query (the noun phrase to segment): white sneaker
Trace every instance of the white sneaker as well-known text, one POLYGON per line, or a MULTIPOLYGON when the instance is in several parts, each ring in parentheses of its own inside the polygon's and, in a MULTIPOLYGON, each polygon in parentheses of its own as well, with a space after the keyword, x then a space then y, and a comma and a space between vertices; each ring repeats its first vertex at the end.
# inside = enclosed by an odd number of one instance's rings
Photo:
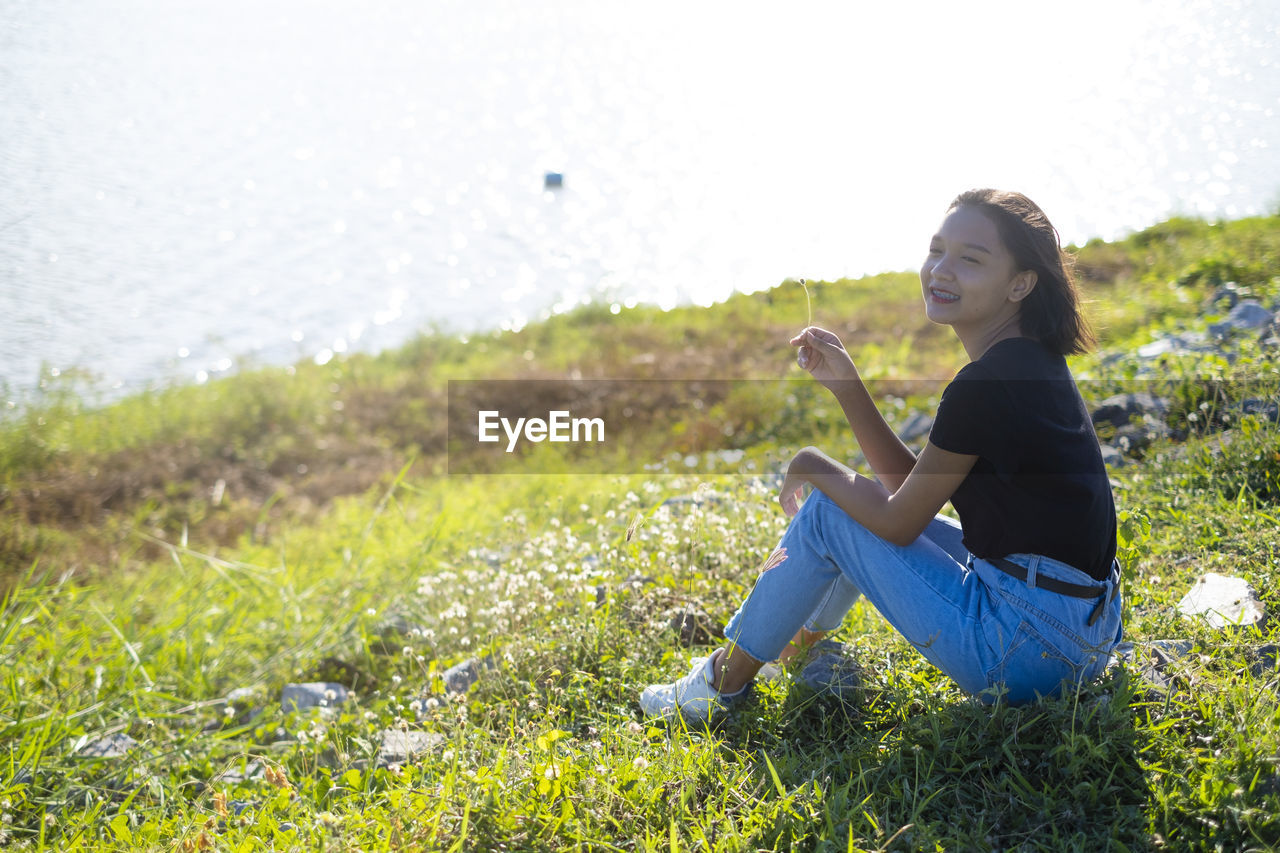
POLYGON ((722 648, 706 658, 694 658, 690 673, 670 684, 651 685, 644 689, 639 698, 639 704, 646 717, 669 717, 679 713, 686 719, 706 722, 714 714, 725 709, 728 705, 746 695, 747 686, 733 694, 722 694, 713 687, 714 675, 713 663, 716 656, 724 652, 722 648))

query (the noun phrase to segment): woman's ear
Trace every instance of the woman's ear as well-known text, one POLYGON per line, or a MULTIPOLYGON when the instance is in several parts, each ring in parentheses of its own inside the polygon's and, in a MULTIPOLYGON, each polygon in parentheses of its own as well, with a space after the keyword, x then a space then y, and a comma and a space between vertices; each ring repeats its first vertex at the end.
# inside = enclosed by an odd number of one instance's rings
POLYGON ((1009 295, 1010 301, 1019 302, 1026 298, 1033 290, 1038 280, 1038 273, 1034 270, 1025 270, 1016 274, 1013 280, 1009 295))

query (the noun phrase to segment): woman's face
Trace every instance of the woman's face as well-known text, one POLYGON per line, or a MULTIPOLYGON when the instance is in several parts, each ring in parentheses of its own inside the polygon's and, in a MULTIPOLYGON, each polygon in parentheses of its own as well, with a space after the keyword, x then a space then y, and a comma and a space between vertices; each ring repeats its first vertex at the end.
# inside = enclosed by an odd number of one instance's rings
POLYGON ((993 328, 1017 315, 1019 302, 1025 294, 1017 284, 1020 277, 1015 261, 1003 242, 994 223, 976 207, 961 206, 950 212, 930 241, 928 253, 920 272, 927 317, 933 322, 952 326, 958 333, 993 328))

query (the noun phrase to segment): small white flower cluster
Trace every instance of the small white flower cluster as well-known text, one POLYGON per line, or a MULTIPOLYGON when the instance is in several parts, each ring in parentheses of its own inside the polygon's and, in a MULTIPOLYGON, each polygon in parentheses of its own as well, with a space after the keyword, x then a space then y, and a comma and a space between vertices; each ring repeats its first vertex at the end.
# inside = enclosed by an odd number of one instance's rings
MULTIPOLYGON (((697 584, 699 568, 706 570, 705 582, 715 584, 721 575, 749 582, 762 557, 774 548, 787 520, 774 504, 772 490, 762 479, 731 478, 729 484, 711 489, 685 478, 651 480, 628 490, 604 510, 586 518, 550 517, 541 522, 535 508, 508 513, 505 520, 512 545, 471 548, 458 560, 419 577, 412 609, 420 626, 410 634, 429 643, 436 655, 447 655, 520 633, 532 626, 545 625, 550 615, 579 608, 582 602, 596 599, 601 589, 617 588, 625 577, 671 572, 690 573, 689 583, 697 584), (693 498, 662 506, 661 495, 673 492, 693 498)), ((417 656, 416 643, 405 644, 404 656, 417 656)), ((586 502, 575 507, 581 514, 591 513, 591 507, 586 502)))

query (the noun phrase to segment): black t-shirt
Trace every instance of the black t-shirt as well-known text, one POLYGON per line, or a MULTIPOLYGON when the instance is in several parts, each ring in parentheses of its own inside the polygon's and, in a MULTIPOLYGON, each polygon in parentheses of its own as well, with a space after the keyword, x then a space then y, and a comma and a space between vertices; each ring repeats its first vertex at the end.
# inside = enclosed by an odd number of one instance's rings
POLYGON ((944 390, 929 440, 943 450, 980 457, 951 499, 963 527, 965 547, 976 556, 988 559, 1016 553, 1038 553, 1067 563, 1102 581, 1108 576, 1116 550, 1116 519, 1112 492, 1090 417, 1063 357, 1030 338, 1010 338, 994 344, 980 359, 965 366, 944 390))

